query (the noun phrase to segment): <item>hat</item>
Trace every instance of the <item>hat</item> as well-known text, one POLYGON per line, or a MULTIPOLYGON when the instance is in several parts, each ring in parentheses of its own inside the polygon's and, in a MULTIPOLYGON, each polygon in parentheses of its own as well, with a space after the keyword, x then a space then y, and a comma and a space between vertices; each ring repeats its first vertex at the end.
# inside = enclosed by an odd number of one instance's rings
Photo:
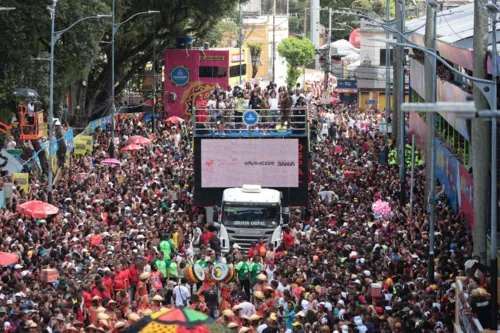
POLYGON ((248 319, 251 321, 256 321, 261 319, 262 317, 256 314, 254 314, 248 319))
POLYGON ((227 310, 222 311, 223 315, 227 316, 228 317, 234 317, 235 315, 233 311, 229 309, 225 309, 227 310))
POLYGON ((145 316, 149 316, 154 312, 150 309, 146 309, 140 312, 145 316))
POLYGON ((254 294, 255 297, 259 299, 264 299, 265 297, 265 296, 262 291, 255 291, 254 294))
POLYGON ((301 317, 305 317, 306 315, 303 311, 299 311, 296 315, 296 316, 301 317))
POLYGON ((103 312, 102 312, 98 314, 97 317, 100 320, 109 320, 110 318, 111 317, 107 314, 103 312))
POLYGON ((337 304, 339 304, 343 307, 345 307, 345 303, 344 300, 341 299, 337 301, 337 304))
POLYGON ((250 318, 246 315, 241 315, 240 317, 241 319, 250 320, 250 318))
POLYGON ((232 308, 233 313, 234 312, 242 309, 241 308, 238 304, 236 306, 235 304, 232 308))
POLYGON ((251 330, 249 329, 251 328, 245 327, 241 327, 238 332, 239 333, 245 333, 251 330))
POLYGON ((230 322, 232 323, 229 323, 227 327, 230 328, 237 328, 238 326, 238 324, 234 322, 230 322))
POLYGON ((296 327, 297 326, 301 325, 301 323, 297 321, 293 323, 292 326, 296 327))
POLYGON ((274 312, 270 314, 269 318, 274 321, 278 320, 277 319, 277 317, 276 312, 275 314, 274 312))
POLYGON ((38 326, 34 321, 30 320, 27 323, 27 328, 37 328, 38 326))
POLYGON ((114 329, 116 329, 121 328, 126 326, 126 323, 122 321, 117 321, 114 327, 114 329))
POLYGON ((385 310, 388 311, 392 311, 392 307, 390 306, 385 306, 385 310))
POLYGON ((14 269, 21 269, 24 267, 22 265, 18 264, 17 263, 14 267, 14 269))
POLYGON ((4 307, 0 307, 0 313, 7 313, 6 308, 4 307))
POLYGON ((94 301, 98 301, 102 298, 100 297, 96 295, 97 296, 95 296, 90 300, 94 301))
POLYGON ((135 322, 141 319, 139 315, 135 313, 131 313, 129 314, 128 315, 128 319, 135 322))
POLYGON ((100 306, 96 311, 97 313, 101 313, 106 311, 106 309, 104 307, 100 306))
POLYGON ((14 304, 12 300, 7 300, 7 303, 5 304, 9 305, 13 305, 14 304))
POLYGON ((112 304, 117 304, 117 302, 113 300, 109 300, 106 305, 107 306, 111 305, 112 304))
POLYGON ((97 327, 95 325, 91 324, 85 328, 88 329, 96 329, 97 327))
POLYGON ((259 280, 263 281, 267 281, 267 277, 266 275, 261 273, 262 274, 257 275, 256 279, 257 278, 259 280))
POLYGON ((163 297, 159 295, 155 295, 152 299, 154 301, 164 301, 164 298, 163 297))
POLYGON ((269 285, 265 287, 264 290, 273 291, 274 291, 274 288, 271 286, 269 285))
POLYGON ((64 316, 60 313, 58 314, 54 317, 56 320, 65 321, 65 320, 64 316))
POLYGON ((235 243, 233 245, 234 250, 235 249, 241 249, 241 246, 239 244, 235 243))
POLYGON ((151 275, 152 274, 148 272, 144 272, 140 274, 139 278, 140 280, 144 280, 148 279, 151 275))

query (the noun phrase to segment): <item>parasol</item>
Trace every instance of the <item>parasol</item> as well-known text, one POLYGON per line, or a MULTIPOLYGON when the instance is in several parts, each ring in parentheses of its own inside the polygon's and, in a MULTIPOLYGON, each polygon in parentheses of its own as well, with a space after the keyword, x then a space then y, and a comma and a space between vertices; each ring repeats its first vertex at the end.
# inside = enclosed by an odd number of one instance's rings
POLYGON ((151 140, 141 136, 132 136, 128 141, 129 144, 143 145, 147 145, 152 143, 152 141, 151 140))
POLYGON ((125 330, 124 333, 155 333, 159 332, 178 333, 190 333, 194 332, 199 333, 230 333, 231 331, 224 326, 218 323, 206 315, 196 311, 185 308, 172 308, 168 309, 165 309, 143 318, 125 330))
POLYGON ((38 93, 34 90, 29 88, 18 88, 20 89, 16 89, 13 93, 14 96, 20 96, 24 97, 37 98, 39 97, 38 93))
POLYGON ((0 252, 0 266, 6 266, 11 265, 17 263, 19 258, 16 254, 5 252, 0 252))
POLYGON ((121 162, 117 159, 113 158, 106 158, 100 163, 102 164, 114 166, 121 166, 121 162))
POLYGON ((181 118, 176 116, 173 116, 165 120, 165 122, 170 122, 174 124, 176 124, 183 123, 185 120, 181 118))
POLYGON ((57 214, 59 210, 58 208, 48 203, 36 200, 32 200, 17 206, 17 210, 21 212, 26 215, 30 216, 34 218, 45 218, 49 215, 57 214))
POLYGON ((127 151, 133 151, 145 149, 141 146, 136 144, 129 144, 121 149, 120 152, 127 151))

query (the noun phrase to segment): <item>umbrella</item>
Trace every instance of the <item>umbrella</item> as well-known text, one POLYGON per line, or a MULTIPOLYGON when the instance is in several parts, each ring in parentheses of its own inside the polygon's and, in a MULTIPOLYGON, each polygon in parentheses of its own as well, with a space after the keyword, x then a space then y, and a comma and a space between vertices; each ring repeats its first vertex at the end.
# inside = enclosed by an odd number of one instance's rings
POLYGON ((185 120, 181 118, 176 116, 172 116, 165 120, 165 122, 170 122, 174 124, 176 124, 183 123, 185 120))
POLYGON ((143 318, 125 330, 125 333, 155 333, 159 332, 178 333, 188 333, 192 332, 201 333, 230 333, 230 330, 221 324, 218 323, 206 315, 196 311, 185 308, 168 308, 170 309, 165 309, 143 318))
POLYGON ((132 143, 138 145, 146 145, 151 144, 152 141, 151 140, 141 136, 133 136, 129 139, 128 143, 132 143))
POLYGON ((39 97, 38 93, 34 90, 29 88, 18 88, 20 89, 16 89, 13 93, 14 96, 19 96, 26 97, 37 98, 39 97))
POLYGON ((30 216, 34 218, 45 218, 49 215, 57 214, 59 210, 58 208, 48 203, 36 200, 32 200, 17 206, 17 210, 21 212, 26 215, 30 216))
POLYGON ((102 164, 114 166, 121 166, 121 162, 117 159, 113 158, 106 158, 100 163, 102 164))
POLYGON ((143 147, 139 145, 135 144, 132 143, 124 147, 120 150, 120 152, 127 151, 134 151, 143 149, 143 147))
POLYGON ((5 252, 0 252, 0 266, 6 266, 11 265, 17 263, 19 258, 16 254, 5 252))

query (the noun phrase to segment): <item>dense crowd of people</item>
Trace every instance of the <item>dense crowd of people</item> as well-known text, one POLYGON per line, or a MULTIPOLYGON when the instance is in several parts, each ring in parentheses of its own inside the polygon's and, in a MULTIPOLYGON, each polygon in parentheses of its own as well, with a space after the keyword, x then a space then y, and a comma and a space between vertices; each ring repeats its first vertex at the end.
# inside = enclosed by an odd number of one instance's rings
MULTIPOLYGON (((192 149, 188 125, 157 122, 154 134, 151 125, 135 118, 120 120, 115 127, 122 148, 135 135, 151 138, 152 143, 137 151, 116 153, 122 166, 111 166, 100 163, 108 156, 110 133, 99 129, 94 134, 93 152, 74 159, 71 165, 60 172, 53 191, 53 202, 61 211, 44 219, 35 219, 16 211, 16 206, 28 200, 47 200, 46 185, 32 174, 29 194, 14 187, 14 201, 1 209, 0 250, 18 254, 19 263, 2 268, 0 295, 0 321, 5 332, 120 332, 144 317, 165 308, 186 307, 205 313, 235 332, 269 333, 312 332, 326 333, 425 332, 452 332, 455 310, 455 277, 464 275, 465 292, 471 304, 472 316, 476 316, 484 327, 488 327, 488 281, 481 265, 465 268, 464 263, 472 257, 472 240, 461 214, 453 214, 445 195, 437 195, 435 258, 433 283, 428 278, 429 223, 423 197, 425 176, 423 166, 417 167, 413 207, 398 205, 400 184, 397 167, 380 163, 380 153, 384 148, 383 135, 376 130, 384 115, 373 110, 368 111, 337 103, 331 106, 318 107, 312 120, 312 180, 309 186, 309 206, 294 210, 279 247, 259 242, 244 254, 236 243, 228 255, 220 253, 216 230, 207 222, 205 209, 193 205, 194 182, 192 149), (212 266, 223 261, 235 269, 238 278, 228 284, 218 283, 210 277, 212 266), (186 278, 186 270, 196 263, 206 269, 207 281, 192 285, 186 278), (379 199, 389 202, 392 212, 377 217, 370 206, 379 199), (49 283, 43 273, 48 269, 57 271, 57 280, 49 283), (409 209, 414 209, 411 222, 409 209)), ((293 89, 271 86, 265 88, 245 86, 250 108, 279 109, 283 100, 276 96, 293 89)), ((240 87, 234 87, 234 92, 215 89, 205 108, 215 103, 213 110, 240 108, 229 101, 240 87)), ((295 90, 296 101, 312 104, 314 99, 307 86, 295 90)))

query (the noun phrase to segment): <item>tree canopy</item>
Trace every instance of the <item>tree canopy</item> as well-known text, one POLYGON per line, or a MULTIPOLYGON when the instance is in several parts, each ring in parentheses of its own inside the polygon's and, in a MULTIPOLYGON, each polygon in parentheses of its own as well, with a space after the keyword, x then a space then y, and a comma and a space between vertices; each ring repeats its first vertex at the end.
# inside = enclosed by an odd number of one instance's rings
MULTIPOLYGON (((238 0, 143 0, 139 1, 115 0, 116 23, 122 22, 136 13, 151 10, 159 10, 161 14, 137 16, 119 28, 116 35, 115 56, 115 95, 120 94, 126 87, 127 82, 136 74, 141 72, 152 59, 153 30, 156 34, 156 60, 162 60, 165 49, 173 46, 177 37, 187 35, 193 36, 200 40, 209 40, 214 26, 228 13, 234 10, 238 0)), ((99 21, 84 21, 63 35, 57 43, 55 50, 55 117, 66 117, 72 125, 85 126, 90 118, 100 116, 109 111, 112 104, 110 99, 111 81, 111 19, 106 19, 99 21), (67 114, 62 112, 66 106, 64 93, 70 90, 67 114)), ((50 47, 50 14, 47 8, 51 1, 28 1, 4 0, 1 6, 16 7, 16 11, 0 12, 0 28, 2 35, 0 42, 0 114, 7 115, 15 108, 14 100, 10 94, 15 88, 28 87, 37 90, 46 106, 48 98, 49 67, 48 62, 50 47), (40 62, 33 59, 41 57, 40 62)), ((111 14, 112 0, 59 0, 57 4, 56 17, 56 30, 61 30, 83 17, 99 14, 111 14)))
POLYGON ((287 63, 287 83, 293 86, 300 75, 300 71, 296 67, 309 65, 315 58, 315 47, 309 39, 305 38, 298 38, 294 36, 290 36, 280 42, 277 48, 279 55, 285 59, 287 63))

